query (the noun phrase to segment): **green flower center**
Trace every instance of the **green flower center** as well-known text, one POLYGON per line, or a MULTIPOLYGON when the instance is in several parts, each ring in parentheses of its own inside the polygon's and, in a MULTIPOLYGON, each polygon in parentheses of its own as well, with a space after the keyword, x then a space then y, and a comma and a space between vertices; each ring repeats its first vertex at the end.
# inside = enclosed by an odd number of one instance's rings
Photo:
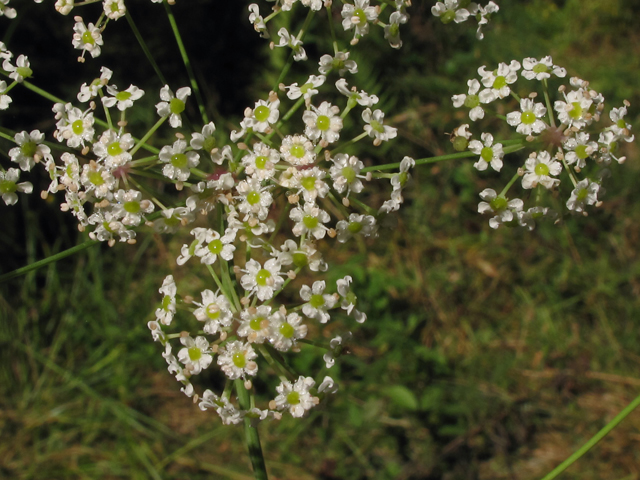
POLYGON ((123 151, 122 147, 121 147, 119 142, 116 141, 107 146, 107 153, 111 156, 115 156, 119 155, 124 152, 123 151))
POLYGON ((188 159, 186 155, 182 153, 177 153, 171 156, 171 164, 175 167, 181 169, 185 169, 188 165, 188 159))
POLYGON ((260 122, 266 122, 269 117, 270 111, 268 107, 263 105, 256 107, 254 111, 255 118, 260 122))
POLYGON ((316 309, 325 305, 325 301, 323 295, 319 294, 313 294, 310 299, 309 303, 312 307, 316 309))
POLYGON ((121 91, 123 92, 118 92, 115 96, 115 98, 119 101, 125 101, 129 99, 132 95, 131 93, 126 91, 121 91))
POLYGON ((317 119, 316 125, 319 130, 325 131, 329 129, 330 125, 330 120, 328 116, 324 115, 319 115, 317 119))
POLYGON ((289 405, 296 405, 300 403, 300 396, 298 392, 294 391, 293 391, 286 395, 286 400, 289 405))
POLYGON ((27 142, 21 146, 21 150, 22 154, 28 157, 33 157, 35 154, 37 150, 37 144, 34 142, 27 142))
POLYGON ((358 18, 358 24, 361 25, 366 24, 367 20, 366 14, 363 9, 358 8, 354 10, 354 12, 353 16, 358 18))
POLYGON ((495 211, 501 211, 507 208, 507 199, 503 197, 498 197, 490 201, 490 207, 495 211))
POLYGON ((534 171, 536 175, 543 176, 548 176, 550 172, 548 165, 547 165, 543 163, 539 163, 534 167, 534 171))
POLYGON ((16 70, 17 74, 25 78, 28 78, 32 76, 33 70, 28 67, 18 67, 16 70))
POLYGON ((588 158, 589 154, 587 151, 587 146, 585 145, 579 145, 575 148, 575 152, 578 157, 578 158, 583 159, 588 158))
POLYGON ((169 309, 169 307, 172 301, 172 297, 168 295, 166 295, 163 297, 162 304, 162 309, 166 311, 170 310, 169 309))
POLYGON ((302 187, 308 191, 312 191, 315 190, 315 186, 316 178, 312 176, 308 177, 306 177, 301 180, 301 183, 302 187))
POLYGON ((293 261, 293 263, 297 266, 295 267, 300 267, 300 268, 305 266, 309 263, 308 262, 307 256, 303 253, 302 253, 297 252, 292 255, 293 261))
POLYGON ((174 227, 180 224, 180 218, 174 215, 170 217, 165 219, 164 222, 168 227, 174 227))
POLYGON ((313 84, 311 83, 306 83, 300 87, 300 91, 304 94, 308 92, 313 86, 313 84))
POLYGON ((587 198, 588 194, 588 193, 587 189, 583 189, 585 188, 581 189, 577 192, 577 200, 579 201, 583 201, 587 198))
POLYGON ((443 24, 447 24, 451 22, 455 19, 456 15, 455 11, 449 10, 448 10, 440 16, 440 19, 443 24))
POLYGON ((140 203, 136 201, 129 201, 124 203, 123 207, 126 212, 134 214, 140 212, 141 208, 140 203))
POLYGON ((74 134, 79 135, 83 133, 84 131, 83 119, 78 119, 71 124, 74 134))
POLYGON ((116 13, 119 12, 119 8, 117 3, 115 2, 113 3, 112 3, 110 8, 112 13, 116 13))
POLYGON ((348 303, 349 304, 351 304, 356 305, 357 301, 357 297, 354 292, 349 291, 346 296, 345 299, 348 303))
POLYGON ((218 305, 214 303, 211 304, 210 304, 206 307, 206 311, 207 317, 213 320, 215 320, 219 318, 221 314, 220 309, 218 305))
POLYGON ((307 229, 311 230, 315 229, 318 225, 319 222, 317 218, 309 215, 305 215, 303 218, 303 223, 307 228, 307 229))
POLYGON ((267 284, 268 279, 272 276, 271 272, 265 269, 260 269, 262 270, 259 270, 256 276, 256 283, 260 286, 265 287, 267 284))
POLYGON ((268 157, 264 156, 258 156, 257 158, 256 156, 255 162, 256 168, 260 169, 264 169, 268 160, 268 157))
POLYGON ((266 319, 263 317, 256 317, 251 320, 249 325, 252 330, 256 331, 260 331, 262 328, 261 324, 266 319))
POLYGON ((94 171, 92 171, 88 173, 88 178, 91 183, 97 186, 103 185, 105 182, 100 172, 94 171))
POLYGON ((260 193, 256 191, 251 191, 247 196, 247 201, 250 205, 254 205, 260 202, 260 193))
POLYGON ((535 114, 531 111, 526 111, 521 114, 521 123, 528 125, 529 125, 533 124, 536 120, 535 114))
POLYGON ((286 322, 282 324, 281 324, 279 328, 279 332, 283 337, 288 338, 292 338, 295 332, 294 327, 288 323, 286 322))
POLYGON ((490 163, 493 158, 493 149, 490 147, 484 147, 481 151, 481 157, 485 162, 490 163))
POLYGON ((355 182, 354 181, 356 177, 356 173, 354 169, 351 167, 347 166, 342 168, 341 172, 343 176, 347 181, 349 183, 355 182))
POLYGON ((169 105, 171 113, 174 114, 178 115, 184 111, 185 109, 185 103, 181 100, 177 98, 172 98, 170 101, 169 105))
POLYGON ((573 108, 569 112, 569 116, 573 119, 578 119, 582 117, 583 113, 583 109, 579 102, 573 102, 572 104, 573 108))
POLYGON ((350 222, 347 228, 349 232, 353 233, 351 234, 356 234, 360 232, 361 231, 363 227, 362 223, 358 222, 350 222))
POLYGON ((217 145, 216 139, 213 137, 206 137, 203 143, 203 149, 208 152, 211 152, 217 145))
POLYGON ((295 144, 291 146, 290 150, 290 154, 295 157, 299 159, 303 158, 306 154, 306 150, 303 145, 299 144, 295 144))
POLYGON ((546 73, 550 70, 549 69, 546 64, 539 63, 533 67, 532 71, 537 74, 542 73, 546 73))
POLYGON ((616 124, 618 127, 623 129, 626 128, 626 124, 624 119, 622 118, 616 122, 616 124))
POLYGON ((246 365, 246 359, 245 355, 241 352, 237 352, 233 355, 232 360, 234 365, 239 368, 244 368, 246 365))
POLYGON ((497 76, 493 84, 493 88, 498 90, 506 86, 507 84, 506 78, 503 76, 497 76))
POLYGON ((202 352, 197 346, 193 346, 189 348, 188 347, 188 351, 189 359, 192 361, 198 361, 202 356, 202 352))
POLYGON ((398 35, 399 31, 399 24, 394 24, 391 24, 389 29, 389 33, 391 37, 395 37, 398 35))
POLYGON ((95 45, 95 40, 93 36, 90 31, 85 31, 81 36, 81 41, 85 44, 95 45))
POLYGON ((453 146, 455 151, 461 152, 466 150, 469 142, 468 141, 464 136, 456 136, 453 141, 453 146))
POLYGON ((474 94, 471 94, 466 96, 464 103, 465 106, 472 109, 480 105, 480 101, 479 96, 474 94))
POLYGON ((6 194, 13 193, 17 191, 17 187, 16 183, 8 180, 0 180, 0 194, 6 194))
POLYGON ((108 232, 113 234, 114 233, 115 233, 113 229, 110 226, 109 222, 106 222, 106 221, 102 223, 103 228, 108 232))
POLYGON ((371 120, 370 126, 376 131, 380 133, 384 133, 384 125, 379 122, 375 120, 371 120))
POLYGON ((224 246, 221 240, 219 239, 213 239, 208 245, 208 247, 209 251, 215 255, 219 255, 222 251, 224 246))
POLYGON ((332 62, 332 67, 335 69, 340 70, 344 68, 345 68, 345 61, 338 58, 334 58, 332 62))

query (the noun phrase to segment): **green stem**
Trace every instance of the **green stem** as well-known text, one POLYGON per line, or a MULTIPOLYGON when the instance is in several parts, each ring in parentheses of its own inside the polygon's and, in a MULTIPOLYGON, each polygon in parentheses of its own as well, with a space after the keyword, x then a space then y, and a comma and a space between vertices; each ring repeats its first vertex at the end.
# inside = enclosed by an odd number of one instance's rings
MULTIPOLYGON (((244 420, 245 438, 254 474, 256 480, 268 480, 268 477, 259 437, 257 427, 252 425, 251 419, 245 416, 244 420)), ((250 409, 250 403, 249 393, 245 387, 242 379, 235 379, 235 386, 236 392, 241 409, 246 410, 250 409)))
POLYGON ((505 196, 508 191, 511 187, 520 177, 520 176, 517 172, 503 189, 500 193, 499 196, 505 198, 505 196))
POLYGON ((132 149, 129 153, 133 156, 139 149, 145 145, 145 143, 162 124, 166 121, 168 117, 161 117, 156 123, 138 142, 132 149))
POLYGON ((636 408, 640 405, 640 396, 638 396, 621 412, 610 422, 577 451, 563 462, 551 472, 545 476, 542 480, 551 480, 555 478, 598 443, 603 438, 621 422, 628 415, 636 408))
POLYGON ((550 123, 551 126, 555 128, 556 126, 552 107, 551 102, 548 91, 548 87, 547 80, 543 78, 543 88, 545 101, 547 108, 548 115, 550 123))
POLYGON ((178 27, 170 7, 166 0, 163 3, 165 7, 173 33, 177 43, 190 80, 191 86, 194 92, 204 124, 208 124, 209 122, 205 109, 204 102, 200 92, 199 87, 196 81, 195 76, 180 34, 178 28, 178 27))
POLYGON ((69 256, 92 246, 101 243, 98 241, 89 240, 81 244, 66 250, 50 256, 44 259, 31 264, 0 276, 0 283, 11 279, 23 275, 69 256))
MULTIPOLYGON (((361 134, 346 142, 338 146, 332 150, 330 152, 331 156, 337 152, 341 151, 346 147, 357 142, 362 139, 366 137, 368 134, 367 132, 362 132, 361 134)), ((399 166, 399 162, 397 165, 399 166)), ((362 169, 365 170, 367 169, 362 169)))
POLYGON ((167 85, 168 83, 159 68, 156 62, 143 39, 132 18, 128 11, 127 11, 125 16, 139 44, 163 85, 167 85))

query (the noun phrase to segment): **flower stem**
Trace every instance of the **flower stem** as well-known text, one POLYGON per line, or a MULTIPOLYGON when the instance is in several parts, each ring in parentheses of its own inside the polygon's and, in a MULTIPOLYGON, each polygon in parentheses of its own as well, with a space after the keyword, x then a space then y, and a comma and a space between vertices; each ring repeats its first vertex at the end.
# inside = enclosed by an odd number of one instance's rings
MULTIPOLYGON (((139 149, 145 145, 145 143, 162 124, 169 117, 161 117, 151 128, 138 142, 132 149, 129 153, 133 156, 139 149)), ((153 152, 158 153, 159 152, 153 152)))
MULTIPOLYGON (((268 476, 260 442, 257 427, 252 425, 250 418, 245 417, 244 421, 245 437, 250 459, 252 464, 254 475, 256 480, 268 480, 268 476)), ((235 379, 235 386, 236 392, 241 409, 246 410, 250 410, 250 403, 249 394, 244 385, 242 379, 235 379)))
POLYGON ((551 480, 556 477, 593 447, 612 430, 628 415, 636 408, 640 405, 640 396, 638 396, 610 422, 595 435, 584 445, 577 451, 542 479, 543 480, 551 480))
POLYGON ((159 68, 156 62, 143 39, 128 10, 125 15, 125 16, 139 44, 163 85, 167 85, 168 83, 159 68))
POLYGON ((69 256, 92 246, 101 243, 98 241, 89 240, 72 248, 71 248, 50 256, 44 259, 31 264, 0 276, 0 283, 11 279, 23 275, 69 256))
POLYGON ((198 105, 204 123, 208 125, 209 121, 205 109, 204 102, 200 92, 199 87, 196 81, 195 76, 180 34, 178 28, 175 18, 167 1, 163 1, 171 26, 173 32, 190 80, 198 105))

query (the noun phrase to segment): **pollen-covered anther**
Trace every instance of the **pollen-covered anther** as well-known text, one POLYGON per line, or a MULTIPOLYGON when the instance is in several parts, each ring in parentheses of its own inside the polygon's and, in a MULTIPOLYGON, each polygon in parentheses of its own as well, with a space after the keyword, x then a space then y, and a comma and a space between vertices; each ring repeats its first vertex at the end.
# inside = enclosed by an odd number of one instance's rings
POLYGON ((186 226, 189 222, 187 218, 182 218, 180 221, 180 222, 182 226, 186 226))
POLYGON ((128 122, 126 120, 122 120, 117 123, 118 126, 123 128, 127 126, 128 122))
POLYGON ((95 110, 96 109, 96 105, 95 101, 92 100, 89 105, 92 110, 95 110))
POLYGON ((532 99, 537 98, 538 94, 537 92, 532 92, 527 96, 532 99))
POLYGON ((210 348, 213 353, 217 353, 219 348, 219 345, 215 343, 211 343, 210 348))
MULTIPOLYGON (((251 380, 247 380, 244 382, 244 386, 246 390, 251 390, 252 386, 252 384, 251 380)), ((255 362, 248 362, 250 363, 254 363, 255 365, 255 362)))
POLYGON ((243 142, 239 142, 237 145, 237 147, 241 150, 248 150, 248 146, 244 143, 243 142))
POLYGON ((222 331, 220 334, 220 339, 221 341, 225 341, 226 340, 228 335, 226 331, 222 331))
POLYGON ((278 96, 276 92, 274 91, 270 91, 269 94, 268 98, 270 102, 275 102, 278 100, 278 96))
POLYGON ((329 228, 331 229, 328 229, 327 233, 331 238, 335 238, 337 234, 336 230, 333 228, 329 228))
POLYGON ((184 187, 184 183, 181 181, 177 181, 175 185, 177 191, 182 191, 184 187))
POLYGON ((268 405, 269 407, 269 409, 274 410, 277 408, 277 404, 276 404, 275 400, 271 400, 268 405))
MULTIPOLYGON (((234 274, 238 275, 239 274, 241 273, 241 268, 239 266, 235 265, 233 268, 234 274)), ((242 240, 242 239, 240 240, 244 242, 246 240, 242 240)))
POLYGON ((175 135, 176 138, 181 139, 181 140, 185 138, 184 134, 180 133, 181 132, 176 132, 175 135))
POLYGON ((282 304, 279 308, 279 310, 281 314, 286 316, 286 307, 283 305, 282 304))
POLYGON ((240 300, 241 304, 246 306, 247 305, 250 303, 250 299, 247 297, 242 297, 240 300))
POLYGON ((199 395, 197 394, 195 394, 193 398, 193 403, 195 404, 197 403, 199 399, 199 395))
POLYGON ((80 232, 84 232, 85 230, 85 226, 81 224, 79 224, 78 227, 78 231, 80 232))
POLYGON ((518 176, 523 176, 525 172, 523 168, 521 167, 519 167, 517 171, 518 176))
POLYGON ((90 149, 90 147, 89 146, 85 146, 82 150, 82 152, 81 150, 82 155, 87 155, 89 153, 90 149))
POLYGON ((561 85, 558 89, 558 91, 562 93, 563 92, 566 90, 566 86, 565 85, 561 85))
POLYGON ((46 200, 48 197, 48 191, 44 190, 42 191, 41 191, 40 195, 43 200, 46 200))
POLYGON ((107 241, 109 247, 113 247, 114 246, 116 241, 112 238, 113 239, 109 239, 108 242, 107 241))
POLYGON ((299 199, 299 196, 296 194, 294 194, 287 197, 290 204, 294 204, 298 203, 299 199))
POLYGON ((294 280, 296 278, 296 274, 295 271, 291 270, 287 272, 287 276, 292 280, 294 280))
POLYGON ((183 338, 189 337, 189 332, 185 331, 181 331, 180 333, 180 337, 183 338))
POLYGON ((194 299, 191 295, 187 295, 183 298, 184 302, 185 303, 189 304, 193 303, 194 299))

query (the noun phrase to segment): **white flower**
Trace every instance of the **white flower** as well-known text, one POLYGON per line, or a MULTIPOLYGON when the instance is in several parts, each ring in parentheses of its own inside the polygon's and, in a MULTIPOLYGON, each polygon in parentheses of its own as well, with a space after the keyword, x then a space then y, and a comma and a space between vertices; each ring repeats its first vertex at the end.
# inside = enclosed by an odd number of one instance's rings
POLYGON ((359 174, 364 165, 357 157, 346 154, 339 153, 332 159, 333 164, 330 168, 330 175, 334 183, 333 185, 337 192, 342 193, 347 189, 347 197, 351 192, 360 193, 364 187, 361 179, 366 179, 366 177, 359 174))
POLYGON ((124 0, 104 0, 103 7, 104 13, 109 19, 116 20, 120 18, 125 15, 126 9, 124 4, 124 0))
POLYGON ((482 103, 486 104, 491 102, 496 99, 495 93, 490 89, 484 89, 479 95, 478 93, 480 89, 480 82, 476 79, 472 79, 467 82, 468 87, 469 87, 467 95, 463 94, 451 96, 454 107, 458 108, 463 105, 469 109, 470 107, 469 116, 472 121, 475 121, 484 117, 484 111, 480 104, 482 103))
POLYGON ((565 95, 565 101, 554 101, 554 109, 558 114, 558 118, 562 124, 580 129, 592 122, 593 117, 590 113, 590 109, 593 102, 589 92, 581 89, 576 91, 571 91, 565 95))
POLYGON ((269 101, 261 100, 257 101, 253 110, 248 109, 245 112, 245 120, 247 128, 252 128, 255 132, 264 133, 270 130, 270 126, 276 123, 279 117, 279 107, 280 101, 276 99, 274 101, 268 100, 269 101))
POLYGON ((377 228, 375 216, 351 213, 348 221, 344 220, 339 221, 336 226, 337 234, 337 238, 340 243, 344 243, 353 236, 357 234, 367 237, 372 236, 377 236, 377 228))
POLYGON ((499 11, 499 6, 492 1, 488 1, 490 2, 485 6, 477 5, 477 9, 471 13, 478 19, 478 26, 476 36, 481 41, 484 37, 482 30, 482 26, 487 24, 489 15, 498 11, 499 11))
POLYGON ((557 219, 558 216, 556 212, 547 207, 536 206, 528 209, 527 211, 521 211, 517 212, 518 222, 521 226, 526 228, 530 231, 534 229, 536 224, 535 221, 541 218, 548 217, 553 220, 557 219))
POLYGON ((577 167, 581 169, 586 166, 586 159, 594 153, 597 152, 598 147, 597 143, 589 140, 589 134, 582 132, 578 132, 575 137, 570 137, 564 142, 563 147, 566 150, 565 157, 567 164, 572 165, 575 163, 577 167))
POLYGON ((362 106, 371 107, 379 101, 378 97, 375 95, 369 95, 363 89, 358 93, 356 88, 349 89, 347 83, 345 79, 341 78, 335 84, 338 91, 349 98, 349 102, 348 103, 352 108, 356 103, 362 106))
POLYGON ((315 141, 321 139, 329 143, 335 143, 339 138, 339 133, 343 126, 343 120, 338 115, 340 111, 339 107, 333 106, 328 102, 322 102, 320 106, 316 108, 315 106, 311 105, 310 110, 306 110, 303 114, 303 120, 306 126, 305 133, 310 139, 315 141))
POLYGON ((298 190, 298 194, 302 193, 305 202, 315 202, 318 197, 323 198, 326 196, 329 191, 329 187, 327 183, 322 180, 326 177, 326 172, 318 167, 314 167, 312 168, 300 171, 295 171, 298 173, 294 178, 294 185, 298 190))
POLYGON ((618 108, 613 108, 610 112, 610 118, 613 124, 610 128, 616 135, 621 137, 627 142, 632 142, 634 139, 634 135, 630 134, 630 130, 632 127, 630 124, 626 123, 625 117, 627 114, 627 110, 626 106, 618 108))
POLYGON ((177 288, 172 275, 168 275, 164 280, 162 286, 158 291, 164 295, 162 300, 161 307, 157 308, 155 313, 157 321, 165 325, 170 325, 175 314, 176 310, 176 300, 177 288))
POLYGON ((80 180, 81 184, 85 187, 86 192, 92 192, 98 198, 105 198, 110 199, 112 196, 112 190, 116 187, 117 181, 110 170, 106 166, 98 164, 95 162, 91 162, 83 165, 80 180))
POLYGON ((8 17, 6 18, 12 19, 16 17, 17 13, 15 9, 7 6, 10 0, 0 0, 0 17, 3 16, 8 17))
POLYGON ((323 75, 310 75, 307 81, 298 88, 298 83, 293 83, 292 85, 285 87, 287 90, 287 97, 292 100, 296 99, 302 96, 307 100, 310 100, 312 96, 318 93, 318 87, 324 84, 326 77, 323 75))
POLYGON ((193 221, 194 217, 192 213, 188 208, 182 207, 175 208, 169 208, 161 211, 161 217, 154 221, 154 228, 158 231, 164 233, 172 233, 178 230, 178 228, 193 221))
POLYGON ((166 164, 163 168, 163 173, 166 177, 180 181, 186 181, 189 177, 191 173, 190 169, 196 167, 199 163, 199 154, 194 151, 185 152, 187 145, 185 140, 177 139, 172 146, 164 146, 159 153, 159 160, 166 164))
POLYGON ((369 22, 372 22, 376 20, 378 16, 378 10, 374 7, 369 5, 369 0, 354 0, 354 5, 346 3, 343 6, 341 13, 343 18, 342 25, 345 31, 355 28, 354 38, 367 34, 369 30, 369 22))
POLYGON ((240 341, 233 341, 224 345, 219 351, 217 362, 227 377, 232 380, 239 378, 246 378, 246 375, 256 376, 258 368, 257 364, 254 360, 257 356, 250 343, 244 343, 240 341))
POLYGON ((540 103, 535 103, 531 98, 525 98, 520 100, 521 112, 516 111, 507 114, 506 118, 509 125, 516 127, 516 131, 524 135, 530 135, 533 133, 539 134, 546 128, 546 124, 541 119, 546 113, 546 108, 540 103))
POLYGON ((517 60, 512 60, 510 64, 500 63, 496 71, 486 71, 486 67, 483 66, 478 69, 478 73, 482 78, 482 84, 486 87, 498 98, 506 98, 511 92, 509 85, 513 84, 518 79, 517 72, 521 67, 521 65, 517 60))
POLYGON ((27 56, 21 54, 17 58, 14 66, 9 59, 5 59, 3 63, 3 69, 9 73, 9 77, 14 80, 20 83, 24 81, 24 79, 32 76, 33 72, 30 67, 30 63, 27 56))
POLYGON ((123 226, 138 226, 142 220, 143 214, 148 214, 154 211, 154 205, 150 200, 142 199, 141 191, 131 190, 126 191, 121 189, 114 194, 114 199, 117 203, 114 207, 114 214, 122 219, 123 226))
POLYGON ((331 70, 338 70, 338 74, 342 77, 347 71, 352 74, 354 74, 358 71, 356 62, 353 60, 349 60, 349 52, 338 51, 334 57, 328 54, 324 54, 320 59, 319 64, 319 72, 324 75, 328 74, 331 70))
POLYGON ((316 155, 313 144, 306 136, 300 135, 288 135, 282 141, 280 151, 284 160, 292 165, 299 166, 308 165, 314 163, 316 159, 316 155))
POLYGON ((121 92, 118 92, 117 86, 114 85, 106 87, 107 91, 111 97, 102 97, 102 103, 107 107, 112 107, 117 104, 118 110, 123 111, 132 106, 134 101, 139 99, 144 95, 144 91, 133 85, 121 92))
POLYGON ((562 171, 562 167, 559 161, 553 159, 547 151, 542 151, 529 157, 525 163, 526 172, 522 179, 522 188, 529 189, 535 188, 539 184, 543 185, 545 188, 550 189, 559 184, 561 181, 550 177, 559 175, 562 171))
POLYGON ((302 46, 303 42, 290 34, 284 26, 278 31, 278 35, 280 38, 279 42, 275 47, 283 47, 287 46, 291 48, 294 54, 292 58, 296 61, 302 61, 307 60, 307 56, 305 51, 302 46))
POLYGON ((264 343, 268 338, 270 334, 270 325, 273 318, 281 318, 281 312, 276 312, 272 315, 270 306, 262 305, 256 308, 254 306, 244 310, 240 314, 242 321, 237 331, 237 335, 241 337, 246 337, 250 343, 264 343))
POLYGON ((330 218, 329 214, 312 203, 305 203, 303 208, 297 207, 293 208, 289 214, 290 218, 296 222, 291 232, 296 236, 300 236, 304 234, 309 234, 318 239, 323 239, 328 229, 324 224, 329 222, 330 218))
POLYGON ((481 136, 482 142, 473 139, 469 144, 468 148, 474 153, 480 155, 480 157, 476 163, 474 163, 474 167, 480 171, 486 170, 489 163, 493 169, 499 172, 503 165, 502 158, 504 155, 502 144, 498 143, 493 145, 493 136, 489 133, 483 133, 481 136))
POLYGON ((315 385, 315 381, 310 377, 306 377, 300 376, 298 380, 293 384, 288 381, 284 381, 275 389, 278 393, 274 401, 277 409, 280 410, 288 409, 291 415, 296 418, 302 417, 306 412, 319 403, 319 399, 310 394, 310 389, 315 385))
POLYGON ((260 33, 263 38, 268 38, 269 34, 265 23, 263 17, 259 13, 259 7, 256 3, 248 5, 248 10, 251 12, 249 16, 249 20, 253 25, 255 30, 260 33))
POLYGON ((135 232, 127 229, 125 225, 120 222, 115 214, 109 211, 101 210, 93 213, 88 219, 88 223, 92 225, 97 225, 94 231, 89 233, 89 237, 93 240, 108 242, 109 246, 114 246, 117 236, 120 242, 125 242, 135 238, 135 232))
POLYGON ((482 214, 496 214, 489 221, 490 228, 496 229, 502 224, 512 222, 515 217, 514 215, 521 211, 523 207, 523 201, 519 199, 508 200, 505 196, 498 196, 493 189, 487 188, 480 193, 480 196, 483 201, 479 203, 478 212, 482 214))
POLYGON ((529 80, 542 80, 550 78, 551 74, 561 78, 566 77, 566 69, 554 65, 551 56, 545 56, 540 60, 530 57, 524 59, 522 64, 523 66, 522 76, 529 80))
POLYGON ((74 48, 81 50, 89 52, 94 59, 100 55, 103 42, 100 29, 96 27, 93 23, 89 23, 87 27, 81 19, 74 25, 74 32, 72 43, 74 48))
POLYGON ((229 401, 227 397, 219 397, 210 390, 208 388, 203 394, 202 398, 199 404, 199 407, 203 412, 209 408, 215 408, 222 420, 223 424, 227 425, 240 423, 243 421, 244 413, 236 409, 229 401))
POLYGON ((275 166, 280 160, 280 153, 276 150, 260 142, 253 145, 253 151, 249 155, 245 155, 241 160, 247 174, 256 177, 260 180, 264 180, 272 178, 275 174, 275 166))
POLYGON ((245 213, 245 220, 252 216, 264 221, 269 213, 269 208, 273 201, 273 196, 269 193, 268 188, 261 186, 261 182, 258 178, 250 177, 238 183, 237 189, 241 201, 237 208, 241 213, 245 213))
POLYGON ((199 307, 193 312, 198 321, 205 322, 204 332, 211 335, 215 334, 223 328, 231 326, 233 322, 233 315, 231 311, 231 306, 229 301, 224 294, 215 294, 209 288, 201 292, 202 303, 192 302, 199 307))
POLYGON ((77 149, 80 145, 84 146, 85 142, 89 142, 93 141, 94 131, 93 125, 94 121, 93 113, 90 111, 83 112, 79 109, 67 104, 65 107, 66 115, 59 120, 57 124, 58 129, 54 134, 59 142, 66 140, 69 147, 77 149))
POLYGON ((321 323, 326 323, 331 319, 328 310, 333 309, 338 300, 333 295, 323 294, 326 287, 325 281, 315 281, 311 287, 305 285, 301 286, 300 295, 303 301, 308 302, 303 305, 302 311, 307 317, 318 320, 321 323))
POLYGON ((308 329, 307 325, 301 324, 302 318, 298 313, 290 313, 285 318, 283 313, 279 312, 273 316, 270 325, 270 329, 269 340, 277 351, 285 352, 297 345, 296 340, 306 337, 308 329))
POLYGON ((113 169, 124 165, 133 159, 128 151, 134 146, 135 142, 131 134, 126 134, 119 136, 114 130, 108 130, 103 133, 98 142, 93 143, 93 150, 96 155, 108 168, 113 169))
POLYGON ((101 74, 100 78, 95 79, 89 86, 86 82, 80 87, 80 91, 77 96, 78 100, 83 103, 88 101, 97 96, 102 87, 108 83, 111 78, 113 72, 109 69, 105 67, 101 67, 101 74))
POLYGON ((55 4, 55 8, 60 14, 65 15, 66 15, 70 13, 74 6, 74 0, 57 0, 55 4))
POLYGON ((233 253, 236 248, 233 244, 235 236, 226 236, 220 237, 220 234, 216 231, 212 229, 206 229, 201 239, 202 245, 197 247, 195 250, 195 255, 201 258, 201 263, 210 265, 214 263, 219 255, 224 260, 229 261, 233 259, 233 253))
POLYGON ((178 353, 178 359, 185 365, 185 369, 192 375, 197 375, 211 364, 213 358, 209 353, 211 350, 208 342, 205 337, 201 336, 196 337, 195 340, 190 336, 180 337, 180 341, 184 347, 178 353))
POLYGON ((352 335, 351 332, 346 332, 348 333, 342 336, 338 335, 332 339, 329 344, 331 350, 323 355, 323 359, 325 362, 327 368, 331 368, 335 363, 335 358, 341 355, 343 351, 346 341, 350 340, 352 335))
POLYGON ((210 155, 213 162, 219 165, 222 165, 225 155, 219 152, 219 148, 217 146, 217 141, 214 135, 216 128, 214 122, 211 122, 203 126, 201 133, 195 132, 191 134, 190 146, 195 150, 203 150, 210 155))
POLYGON ((468 10, 463 8, 459 8, 459 0, 446 0, 443 2, 437 2, 436 5, 431 8, 431 11, 434 16, 439 17, 443 24, 447 24, 454 20, 456 24, 466 21, 470 14, 468 10))
POLYGON ((177 90, 176 95, 174 95, 167 84, 160 90, 160 97, 163 101, 155 105, 159 116, 165 117, 169 116, 169 120, 171 127, 176 128, 182 126, 182 120, 180 114, 185 110, 187 97, 191 94, 191 89, 188 87, 183 87, 177 90))
POLYGON ((598 201, 597 197, 600 187, 600 185, 586 178, 578 182, 571 194, 570 198, 567 202, 566 205, 569 210, 579 213, 583 212, 586 205, 593 205, 598 201))
POLYGON ((387 141, 397 136, 397 129, 384 124, 384 114, 381 110, 377 109, 372 113, 371 109, 367 108, 362 113, 362 119, 368 124, 363 127, 365 131, 369 136, 374 138, 374 145, 378 145, 383 141, 387 141))
POLYGON ((283 243, 280 250, 274 249, 271 254, 273 257, 277 258, 281 265, 286 266, 293 264, 297 267, 301 268, 307 266, 313 271, 327 271, 328 265, 323 261, 321 252, 319 252, 311 241, 307 240, 299 247, 293 240, 289 239, 283 243))
POLYGON ((399 11, 396 11, 390 14, 389 22, 384 28, 384 36, 389 42, 391 47, 398 49, 402 47, 402 41, 399 34, 399 24, 405 24, 408 20, 408 15, 399 11))
POLYGON ((18 202, 18 197, 15 192, 31 193, 33 189, 33 185, 29 182, 17 183, 20 174, 20 170, 13 168, 9 168, 6 172, 0 171, 0 194, 6 205, 12 205, 18 202))
POLYGON ((52 159, 50 148, 42 143, 45 135, 38 130, 34 130, 29 133, 25 131, 16 134, 14 138, 17 146, 8 151, 11 161, 18 163, 22 171, 30 171, 37 161, 52 159))
POLYGON ((247 291, 249 296, 256 293, 258 299, 264 301, 272 298, 275 291, 280 290, 284 283, 280 270, 282 265, 275 259, 271 259, 266 261, 262 267, 255 259, 250 259, 245 266, 245 274, 241 278, 241 285, 247 291))
POLYGON ((341 308, 347 312, 347 314, 353 314, 354 318, 359 323, 365 322, 367 318, 366 314, 356 309, 357 299, 356 295, 350 290, 350 285, 352 281, 352 276, 346 276, 342 279, 338 279, 336 283, 338 292, 342 299, 341 304, 341 308))
POLYGON ((0 80, 0 110, 4 110, 8 109, 9 105, 12 101, 11 97, 3 93, 4 92, 6 91, 7 87, 6 81, 2 80, 0 80))

